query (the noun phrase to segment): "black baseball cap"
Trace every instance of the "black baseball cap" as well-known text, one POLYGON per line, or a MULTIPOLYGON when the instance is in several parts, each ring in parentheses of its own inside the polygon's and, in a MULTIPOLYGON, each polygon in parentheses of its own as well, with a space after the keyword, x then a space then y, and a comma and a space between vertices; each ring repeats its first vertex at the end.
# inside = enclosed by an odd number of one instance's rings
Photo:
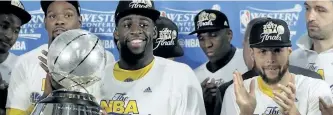
POLYGON ((184 52, 182 48, 179 44, 178 41, 178 28, 176 24, 171 20, 165 17, 160 17, 156 22, 156 24, 158 35, 156 39, 153 39, 153 44, 154 50, 153 52, 155 56, 157 56, 165 58, 180 57, 184 55, 184 52))
POLYGON ((141 15, 147 17, 151 19, 155 22, 159 17, 160 16, 160 12, 157 10, 155 8, 154 2, 151 0, 120 0, 116 9, 115 14, 115 22, 117 26, 118 24, 119 19, 126 16, 130 14, 136 14, 141 15))
POLYGON ((195 31, 191 32, 189 35, 206 31, 215 30, 223 29, 226 28, 230 28, 229 23, 229 22, 226 15, 223 13, 217 10, 208 9, 204 9, 197 14, 194 19, 195 27, 195 31))
MULTIPOLYGON (((41 7, 45 15, 47 14, 47 10, 50 4, 56 1, 48 0, 41 0, 40 5, 41 3, 41 7)), ((76 0, 67 0, 69 1, 65 0, 67 2, 71 4, 76 8, 78 15, 80 15, 80 5, 78 1, 76 0)))
POLYGON ((250 33, 249 41, 250 47, 254 47, 258 48, 263 47, 291 47, 292 45, 290 39, 290 31, 288 25, 284 20, 278 19, 269 18, 265 18, 258 21, 253 25, 251 30, 250 33))
POLYGON ((15 15, 21 20, 22 24, 23 25, 27 23, 31 20, 31 15, 26 11, 24 6, 21 1, 17 0, 12 0, 8 1, 2 1, 0 2, 0 6, 2 9, 1 13, 10 13, 15 15))

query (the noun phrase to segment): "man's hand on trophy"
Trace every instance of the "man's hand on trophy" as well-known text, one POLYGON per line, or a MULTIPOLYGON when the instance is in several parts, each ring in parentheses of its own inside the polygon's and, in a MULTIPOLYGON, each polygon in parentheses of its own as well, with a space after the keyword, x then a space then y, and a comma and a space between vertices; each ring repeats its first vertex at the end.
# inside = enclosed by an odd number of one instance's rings
POLYGON ((38 56, 40 57, 38 57, 41 62, 40 61, 40 65, 45 71, 47 74, 49 71, 47 65, 47 59, 43 57, 46 56, 44 57, 47 57, 48 52, 44 50, 42 50, 42 54, 45 56, 38 56))
POLYGON ((52 91, 51 83, 50 79, 51 81, 51 74, 50 76, 49 71, 47 65, 47 59, 46 59, 48 52, 46 50, 42 50, 42 52, 43 56, 38 56, 39 60, 41 61, 40 64, 40 66, 45 70, 46 74, 47 72, 44 86, 44 92, 42 98, 44 98, 48 96, 52 91))
POLYGON ((51 83, 51 79, 52 79, 50 74, 47 74, 46 76, 44 88, 43 97, 47 97, 52 91, 51 83))

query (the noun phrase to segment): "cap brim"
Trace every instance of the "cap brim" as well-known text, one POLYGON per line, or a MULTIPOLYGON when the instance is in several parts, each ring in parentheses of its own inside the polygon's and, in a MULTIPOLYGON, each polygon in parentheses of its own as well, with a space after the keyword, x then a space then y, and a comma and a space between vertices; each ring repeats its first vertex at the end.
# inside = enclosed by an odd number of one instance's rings
POLYGON ((133 9, 129 9, 121 12, 120 11, 116 18, 119 22, 119 19, 128 15, 133 14, 141 15, 147 17, 151 19, 155 22, 160 16, 160 12, 156 10, 152 9, 142 8, 137 8, 133 9))
POLYGON ((7 9, 7 12, 10 13, 11 13, 15 15, 21 20, 22 24, 23 25, 27 23, 31 20, 31 15, 26 11, 20 8, 13 6, 9 6, 3 9, 7 9))
POLYGON ((171 58, 180 57, 184 55, 184 51, 182 47, 177 43, 176 42, 175 46, 159 46, 162 48, 158 48, 153 51, 155 56, 157 56, 165 58, 171 58))
POLYGON ((217 30, 222 29, 224 28, 214 27, 204 27, 206 28, 202 28, 194 31, 188 34, 191 35, 192 35, 196 33, 200 33, 203 32, 217 30))
POLYGON ((286 43, 282 44, 278 43, 279 44, 262 44, 254 45, 250 45, 250 47, 259 48, 273 48, 276 47, 274 48, 285 47, 290 47, 293 45, 290 43, 286 43))
POLYGON ((184 55, 184 51, 182 47, 178 44, 177 44, 175 48, 176 53, 175 53, 174 57, 180 57, 184 55))

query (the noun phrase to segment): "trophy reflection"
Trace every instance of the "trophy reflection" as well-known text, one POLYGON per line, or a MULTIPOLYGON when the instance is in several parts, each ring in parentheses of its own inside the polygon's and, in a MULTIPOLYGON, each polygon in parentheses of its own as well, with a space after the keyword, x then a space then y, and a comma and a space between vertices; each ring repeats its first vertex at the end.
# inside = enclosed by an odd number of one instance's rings
POLYGON ((106 57, 105 50, 100 39, 95 35, 86 30, 78 29, 67 31, 59 35, 52 43, 49 48, 49 52, 47 56, 47 63, 52 80, 52 85, 57 84, 61 86, 61 88, 54 91, 47 97, 37 103, 31 115, 101 115, 101 109, 95 98, 92 94, 97 94, 97 96, 99 92, 98 88, 89 88, 91 87, 95 87, 96 83, 101 80, 101 74, 105 66, 106 62, 106 57))

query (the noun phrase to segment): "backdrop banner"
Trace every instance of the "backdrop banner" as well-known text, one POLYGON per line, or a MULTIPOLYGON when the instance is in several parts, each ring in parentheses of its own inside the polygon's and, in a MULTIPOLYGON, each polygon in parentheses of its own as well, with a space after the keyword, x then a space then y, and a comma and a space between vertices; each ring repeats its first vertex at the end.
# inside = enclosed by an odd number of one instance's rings
MULTIPOLYGON (((238 1, 234 2, 224 1, 156 1, 155 4, 157 9, 161 11, 161 15, 167 17, 176 23, 179 29, 179 42, 184 49, 184 56, 176 59, 176 61, 182 62, 187 64, 194 69, 208 60, 201 49, 196 35, 187 35, 194 30, 194 17, 201 9, 214 9, 219 10, 227 15, 228 17, 233 34, 232 44, 238 48, 242 48, 243 35, 247 24, 251 19, 258 17, 268 17, 282 19, 286 21, 289 25, 291 30, 291 39, 293 44, 292 48, 296 50, 297 46, 295 44, 296 40, 306 32, 305 12, 304 1, 274 1, 276 2, 268 1, 238 1)), ((83 19, 82 28, 88 30, 97 35, 103 40, 105 48, 114 54, 115 58, 118 59, 119 55, 116 47, 113 41, 113 32, 115 27, 114 18, 114 12, 118 1, 80 1, 82 16, 83 19)), ((17 55, 21 55, 47 43, 48 37, 47 33, 44 27, 44 15, 40 5, 40 1, 23 1, 24 6, 32 16, 32 20, 23 26, 20 32, 18 40, 10 51, 17 55)))

